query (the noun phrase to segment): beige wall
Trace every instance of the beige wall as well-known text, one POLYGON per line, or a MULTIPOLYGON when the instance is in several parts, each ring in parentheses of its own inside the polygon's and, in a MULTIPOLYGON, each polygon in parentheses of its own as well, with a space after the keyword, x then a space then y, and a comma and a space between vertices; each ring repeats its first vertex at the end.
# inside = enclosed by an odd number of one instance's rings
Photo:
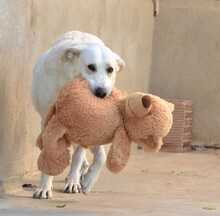
POLYGON ((56 39, 62 33, 73 29, 93 33, 97 35, 105 41, 111 48, 117 52, 126 60, 127 68, 125 72, 120 74, 118 83, 120 87, 132 90, 143 89, 147 89, 148 83, 147 76, 151 62, 151 52, 153 27, 152 4, 152 0, 139 0, 138 4, 133 0, 85 0, 81 1, 67 0, 62 1, 58 0, 35 0, 32 7, 32 29, 35 34, 36 52, 38 53, 44 50, 48 47, 52 40, 56 39))
POLYGON ((31 105, 30 93, 31 83, 32 54, 31 39, 31 33, 29 29, 30 6, 28 1, 22 0, 16 1, 10 0, 0 1, 0 21, 1 25, 0 30, 0 83, 0 99, 1 103, 0 122, 0 180, 4 177, 10 176, 11 177, 26 173, 32 167, 34 140, 35 135, 37 132, 38 124, 31 105))
POLYGON ((160 15, 155 25, 155 30, 153 46, 153 58, 150 89, 151 91, 164 97, 177 98, 184 98, 193 100, 194 106, 194 123, 193 128, 194 142, 198 144, 220 144, 220 66, 220 1, 210 0, 184 0, 161 0, 161 6, 160 15))
POLYGON ((20 0, 16 1, 12 0, 2 0, 0 3, 0 21, 1 25, 0 32, 0 79, 1 83, 0 88, 1 114, 0 112, 0 181, 4 178, 22 175, 32 170, 36 162, 36 154, 37 150, 34 145, 36 136, 39 131, 39 120, 31 104, 31 97, 30 97, 32 70, 33 65, 40 53, 47 49, 53 40, 63 33, 70 30, 78 30, 90 32, 98 35, 111 47, 123 57, 127 63, 127 69, 119 75, 119 79, 118 83, 121 88, 131 90, 147 90, 148 86, 148 77, 151 61, 151 51, 153 27, 152 6, 151 0, 139 0, 138 2, 133 0, 85 0, 81 1, 71 0, 20 0))

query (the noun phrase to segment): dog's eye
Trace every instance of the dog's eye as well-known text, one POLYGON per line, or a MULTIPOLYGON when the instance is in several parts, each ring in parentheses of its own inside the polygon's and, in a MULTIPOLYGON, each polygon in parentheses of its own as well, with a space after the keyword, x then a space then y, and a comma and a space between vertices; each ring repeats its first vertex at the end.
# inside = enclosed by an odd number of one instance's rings
POLYGON ((111 67, 109 67, 105 70, 107 70, 107 74, 108 72, 109 74, 113 72, 113 68, 111 67))
POLYGON ((93 64, 89 64, 88 67, 89 70, 95 72, 96 70, 96 66, 93 64))

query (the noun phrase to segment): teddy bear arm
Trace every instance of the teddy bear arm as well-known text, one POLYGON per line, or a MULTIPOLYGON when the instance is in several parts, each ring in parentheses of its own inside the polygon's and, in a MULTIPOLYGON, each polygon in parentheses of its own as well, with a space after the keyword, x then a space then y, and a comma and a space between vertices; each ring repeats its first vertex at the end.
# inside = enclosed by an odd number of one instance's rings
POLYGON ((58 120, 55 115, 51 117, 51 118, 48 122, 46 126, 43 130, 41 134, 41 137, 43 145, 43 149, 50 151, 52 151, 58 148, 59 147, 59 143, 58 140, 62 138, 65 134, 67 130, 58 120))
POLYGON ((42 136, 44 128, 46 128, 48 124, 51 119, 55 114, 56 110, 56 106, 54 105, 50 107, 49 111, 46 116, 45 120, 43 124, 42 131, 38 136, 36 142, 36 146, 39 147, 40 150, 44 149, 43 148, 43 143, 42 136))
POLYGON ((60 124, 60 123, 56 118, 56 116, 53 116, 49 121, 46 127, 43 131, 41 140, 42 144, 42 150, 38 159, 38 168, 43 172, 49 175, 56 175, 60 174, 69 164, 70 158, 69 148, 68 150, 69 143, 67 139, 65 138, 66 128, 60 124))
POLYGON ((120 172, 126 165, 128 161, 130 155, 131 147, 131 141, 127 135, 126 131, 125 131, 124 127, 120 127, 116 132, 112 142, 112 144, 108 153, 107 160, 107 167, 111 172, 116 173, 120 172))
POLYGON ((41 151, 43 149, 43 145, 42 136, 42 131, 38 136, 36 141, 36 145, 41 151))
POLYGON ((173 112, 175 109, 175 105, 172 103, 168 102, 168 106, 171 112, 173 112))
POLYGON ((38 160, 38 168, 44 173, 48 175, 55 176, 61 174, 64 170, 69 164, 70 160, 70 154, 69 150, 66 146, 66 142, 65 138, 62 138, 58 140, 57 143, 59 145, 59 149, 53 152, 48 152, 43 149, 40 154, 38 160))
POLYGON ((51 106, 45 118, 44 123, 44 127, 46 127, 47 126, 49 122, 55 114, 56 112, 56 105, 55 104, 51 106))

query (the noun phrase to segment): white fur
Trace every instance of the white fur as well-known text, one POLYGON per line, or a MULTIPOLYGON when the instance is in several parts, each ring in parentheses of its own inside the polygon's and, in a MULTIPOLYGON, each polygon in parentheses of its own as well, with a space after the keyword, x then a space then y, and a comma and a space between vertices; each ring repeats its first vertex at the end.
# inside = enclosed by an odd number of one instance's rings
MULTIPOLYGON (((83 166, 83 164, 86 160, 86 153, 84 149, 79 146, 78 146, 73 155, 72 159, 71 168, 69 173, 66 179, 66 183, 64 187, 64 191, 69 192, 69 193, 73 192, 75 193, 80 192, 81 188, 80 179, 83 171, 84 174, 84 170, 82 170, 83 166)), ((87 169, 87 167, 84 168, 87 169)))
MULTIPOLYGON (((33 86, 32 93, 34 106, 41 117, 43 122, 46 115, 51 104, 55 102, 58 91, 64 86, 67 81, 75 79, 76 77, 80 75, 88 80, 92 92, 95 92, 98 87, 106 89, 107 96, 110 94, 115 83, 116 74, 124 65, 123 60, 115 53, 110 50, 100 39, 93 35, 76 31, 72 31, 65 34, 54 43, 51 48, 41 55, 35 66, 33 76, 33 86), (96 67, 96 72, 89 71, 88 64, 94 64, 96 67), (113 69, 113 71, 110 75, 106 70, 110 65, 113 69)), ((71 169, 65 187, 70 192, 78 192, 80 189, 80 179, 82 166, 86 164, 85 153, 86 150, 81 147, 78 147, 77 151, 73 156, 71 169)), ((95 147, 93 151, 94 157, 94 161, 88 172, 85 176, 82 190, 86 192, 90 191, 96 180, 105 161, 105 153, 103 147, 95 147)), ((45 198, 46 191, 48 192, 51 197, 52 195, 51 187, 53 178, 44 174, 43 173, 40 187, 34 194, 35 198, 45 198)))
POLYGON ((104 87, 107 91, 109 95, 115 82, 116 72, 120 69, 119 64, 124 65, 123 60, 118 55, 114 53, 108 48, 98 39, 94 36, 87 34, 83 37, 84 33, 76 32, 72 32, 65 35, 72 35, 72 39, 64 35, 63 39, 59 39, 50 49, 41 55, 35 66, 33 76, 33 88, 32 92, 34 105, 36 109, 43 118, 47 112, 50 105, 55 101, 58 91, 64 86, 67 81, 72 80, 77 76, 81 75, 89 81, 92 92, 98 87, 104 87), (80 51, 80 56, 69 60, 64 59, 65 52, 72 49, 80 51), (97 68, 97 72, 93 73, 90 72, 87 67, 88 64, 96 64, 97 68), (110 65, 114 68, 114 72, 111 75, 107 74, 106 69, 106 65, 110 65))
POLYGON ((53 180, 53 176, 50 176, 42 173, 41 177, 40 186, 34 193, 33 196, 33 198, 44 198, 42 199, 52 198, 52 194, 53 184, 52 185, 53 180))
POLYGON ((82 186, 82 190, 85 194, 89 193, 94 185, 98 178, 102 168, 105 163, 106 159, 106 156, 105 151, 103 146, 97 146, 92 149, 92 153, 94 154, 94 161, 92 165, 89 168, 86 174, 82 176, 81 184, 82 186))

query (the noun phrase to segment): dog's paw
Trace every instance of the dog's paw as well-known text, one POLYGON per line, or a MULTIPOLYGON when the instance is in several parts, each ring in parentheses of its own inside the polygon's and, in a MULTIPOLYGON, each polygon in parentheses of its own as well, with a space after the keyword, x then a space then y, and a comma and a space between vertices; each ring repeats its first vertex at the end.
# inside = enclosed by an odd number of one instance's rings
POLYGON ((52 198, 52 187, 49 188, 45 187, 41 187, 37 189, 36 190, 33 195, 33 198, 36 199, 48 199, 52 198))
POLYGON ((91 190, 96 181, 96 178, 91 171, 87 172, 83 177, 82 175, 81 182, 82 191, 84 194, 88 194, 91 190))
POLYGON ((81 177, 82 179, 84 175, 88 172, 89 168, 89 164, 87 160, 84 160, 84 161, 81 168, 80 175, 81 173, 81 177))
POLYGON ((85 180, 81 182, 82 192, 85 194, 87 194, 91 191, 93 184, 90 183, 90 181, 85 181, 85 180))
POLYGON ((67 177, 65 186, 64 187, 64 193, 81 193, 81 186, 79 182, 74 179, 76 178, 67 177))

